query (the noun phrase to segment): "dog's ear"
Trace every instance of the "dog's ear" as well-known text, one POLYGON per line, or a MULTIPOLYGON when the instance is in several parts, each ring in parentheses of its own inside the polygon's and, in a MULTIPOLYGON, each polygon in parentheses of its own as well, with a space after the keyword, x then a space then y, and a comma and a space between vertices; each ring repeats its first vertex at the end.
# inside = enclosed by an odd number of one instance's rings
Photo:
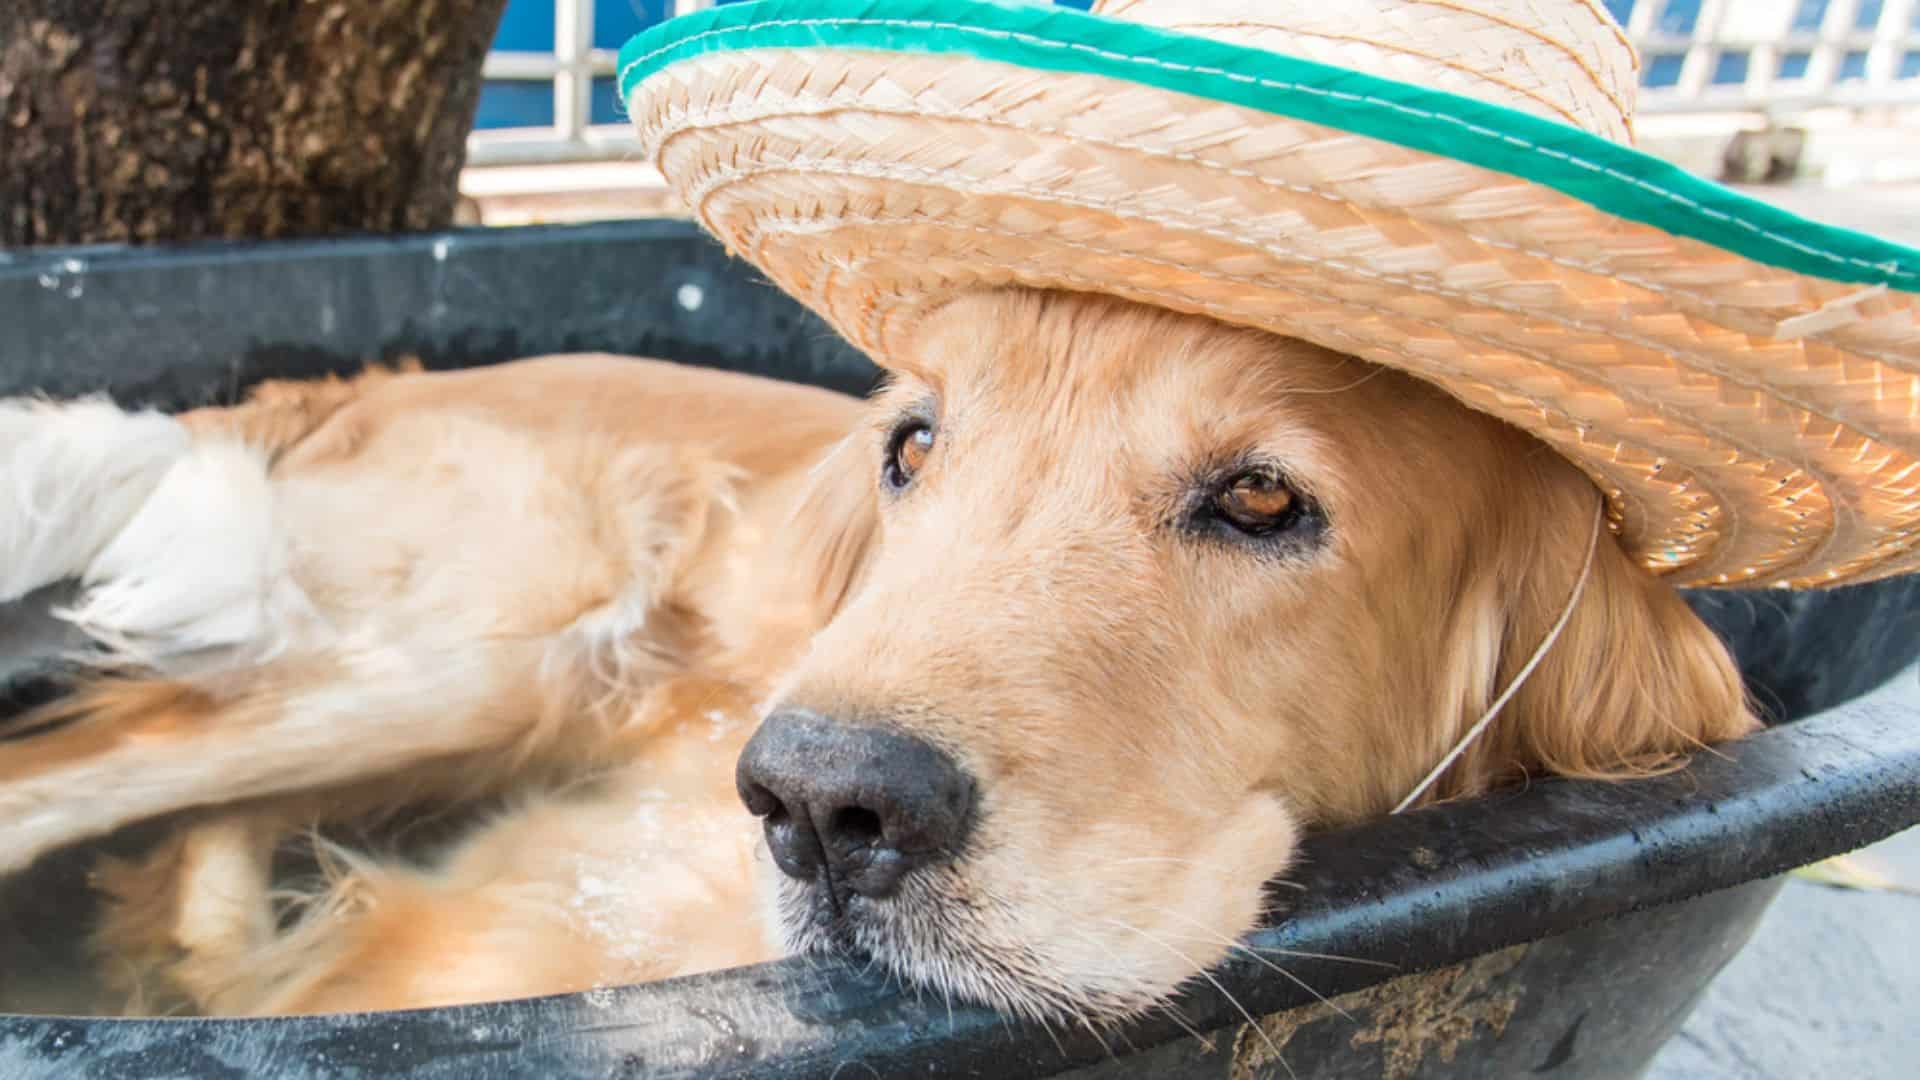
POLYGON ((751 614, 734 652, 741 669, 772 677, 791 665, 814 635, 831 620, 859 588, 878 540, 877 482, 860 452, 862 432, 856 432, 832 446, 796 480, 780 533, 761 545, 757 563, 744 579, 748 591, 730 606, 751 614))
MULTIPOLYGON (((1545 774, 1608 779, 1648 775, 1674 767, 1695 750, 1748 733, 1757 726, 1735 664, 1726 647, 1671 588, 1634 563, 1604 530, 1598 538, 1588 579, 1560 634, 1493 724, 1435 786, 1438 797, 1459 797, 1520 776, 1545 774)), ((1507 572, 1483 565, 1482 586, 1461 605, 1454 629, 1456 658, 1465 677, 1453 687, 1458 717, 1452 740, 1465 732, 1519 676, 1566 610, 1588 544, 1597 495, 1583 482, 1572 499, 1563 487, 1540 500, 1560 511, 1488 545, 1487 555, 1502 560, 1507 572)))
MULTIPOLYGON (((1633 563, 1610 537, 1603 534, 1586 587, 1562 634, 1513 700, 1522 763, 1565 776, 1623 777, 1665 770, 1700 748, 1746 734, 1756 726, 1737 667, 1725 646, 1670 587, 1633 563)), ((1568 589, 1527 588, 1512 606, 1501 667, 1504 678, 1514 677, 1561 614, 1568 589)))
POLYGON ((808 478, 793 508, 788 527, 795 544, 787 553, 797 571, 794 582, 806 596, 819 626, 830 620, 859 587, 878 536, 877 485, 859 452, 860 434, 853 434, 837 443, 810 469, 808 478))

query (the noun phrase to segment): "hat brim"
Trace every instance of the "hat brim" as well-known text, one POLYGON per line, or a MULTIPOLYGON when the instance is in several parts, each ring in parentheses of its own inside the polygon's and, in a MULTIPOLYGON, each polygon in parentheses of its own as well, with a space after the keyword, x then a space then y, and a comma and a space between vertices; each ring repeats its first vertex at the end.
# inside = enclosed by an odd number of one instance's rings
POLYGON ((1611 498, 1624 544, 1681 583, 1823 584, 1913 570, 1920 523, 1920 424, 1914 417, 1920 356, 1920 252, 1799 218, 1572 127, 1456 95, 1222 42, 1047 6, 944 0, 768 0, 682 16, 635 38, 620 54, 620 89, 656 163, 709 229, 881 361, 910 335, 914 314, 964 288, 1013 283, 1106 292, 1295 336, 1429 378, 1468 403, 1535 433, 1589 471, 1611 498))

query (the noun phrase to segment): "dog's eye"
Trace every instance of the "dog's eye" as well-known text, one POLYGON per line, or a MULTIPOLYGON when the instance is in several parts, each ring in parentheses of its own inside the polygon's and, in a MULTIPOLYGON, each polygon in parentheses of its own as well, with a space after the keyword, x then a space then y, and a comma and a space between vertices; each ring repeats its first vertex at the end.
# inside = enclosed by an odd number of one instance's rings
POLYGON ((1267 470, 1246 470, 1231 476, 1213 498, 1212 507, 1217 518, 1246 535, 1258 537, 1267 536, 1290 526, 1299 516, 1303 500, 1280 478, 1267 470))
POLYGON ((893 433, 890 439, 887 461, 884 470, 884 478, 888 486, 897 491, 909 486, 925 464, 934 444, 935 439, 932 426, 924 420, 914 419, 902 423, 893 433))

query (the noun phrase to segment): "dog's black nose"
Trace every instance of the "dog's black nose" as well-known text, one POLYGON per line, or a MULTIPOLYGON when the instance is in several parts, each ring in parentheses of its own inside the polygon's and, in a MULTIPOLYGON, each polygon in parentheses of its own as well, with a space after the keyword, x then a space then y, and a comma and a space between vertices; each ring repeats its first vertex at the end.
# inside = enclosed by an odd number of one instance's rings
POLYGON ((919 738, 883 730, 843 725, 803 710, 780 710, 767 718, 742 752, 735 771, 738 791, 749 811, 762 818, 771 852, 783 873, 806 882, 826 876, 825 885, 836 894, 845 889, 875 899, 890 894, 909 871, 952 856, 962 844, 970 824, 974 785, 970 777, 946 754, 919 738))

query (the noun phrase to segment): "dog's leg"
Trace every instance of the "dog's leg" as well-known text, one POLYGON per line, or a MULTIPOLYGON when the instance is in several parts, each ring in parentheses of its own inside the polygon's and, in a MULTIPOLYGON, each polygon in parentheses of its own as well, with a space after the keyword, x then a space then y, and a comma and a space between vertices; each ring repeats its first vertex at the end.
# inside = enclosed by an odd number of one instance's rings
POLYGON ((46 850, 173 810, 332 786, 395 773, 441 758, 488 749, 508 750, 542 712, 533 692, 540 682, 543 641, 458 644, 445 648, 391 646, 346 648, 326 657, 293 657, 215 680, 111 679, 91 684, 48 710, 46 731, 4 744, 0 762, 0 874, 19 868, 46 850))
POLYGON ((103 917, 92 941, 107 983, 126 997, 128 1012, 144 1015, 219 1009, 236 981, 235 964, 273 938, 276 929, 270 895, 272 852, 282 828, 277 816, 241 811, 182 825, 152 851, 137 859, 103 858, 93 873, 93 885, 105 898, 103 917))
POLYGON ((221 1001, 262 1015, 425 1007, 565 992, 657 979, 770 959, 774 954, 761 924, 753 867, 759 828, 731 797, 678 801, 646 779, 615 776, 601 793, 585 798, 538 797, 478 831, 437 866, 418 868, 360 860, 348 864, 304 922, 235 964, 254 985, 221 1001))
POLYGON ((395 1008, 514 997, 655 978, 765 959, 772 954, 759 922, 752 870, 760 827, 738 806, 728 766, 754 727, 751 696, 744 687, 689 676, 659 683, 638 706, 635 727, 650 733, 625 766, 596 785, 523 797, 425 866, 359 856, 327 845, 319 849, 327 883, 299 900, 305 914, 283 930, 271 925, 265 884, 268 837, 300 814, 277 799, 264 815, 241 810, 186 829, 142 865, 110 865, 98 880, 119 901, 99 939, 103 958, 204 1013, 287 1013, 395 1008))
POLYGON ((122 660, 165 671, 179 671, 210 660, 228 666, 272 655, 298 625, 312 616, 311 608, 287 572, 287 542, 277 526, 266 452, 226 440, 200 440, 173 463, 139 511, 89 561, 81 578, 86 590, 64 616, 122 660))
MULTIPOLYGON (((430 870, 332 852, 332 880, 326 891, 308 898, 303 919, 267 944, 227 961, 227 993, 205 1003, 208 1011, 263 1015, 382 1010, 497 1000, 585 989, 623 979, 632 961, 623 964, 571 914, 578 883, 569 872, 548 880, 516 870, 507 851, 502 866, 430 870)), ((551 840, 517 831, 523 855, 551 840)))

